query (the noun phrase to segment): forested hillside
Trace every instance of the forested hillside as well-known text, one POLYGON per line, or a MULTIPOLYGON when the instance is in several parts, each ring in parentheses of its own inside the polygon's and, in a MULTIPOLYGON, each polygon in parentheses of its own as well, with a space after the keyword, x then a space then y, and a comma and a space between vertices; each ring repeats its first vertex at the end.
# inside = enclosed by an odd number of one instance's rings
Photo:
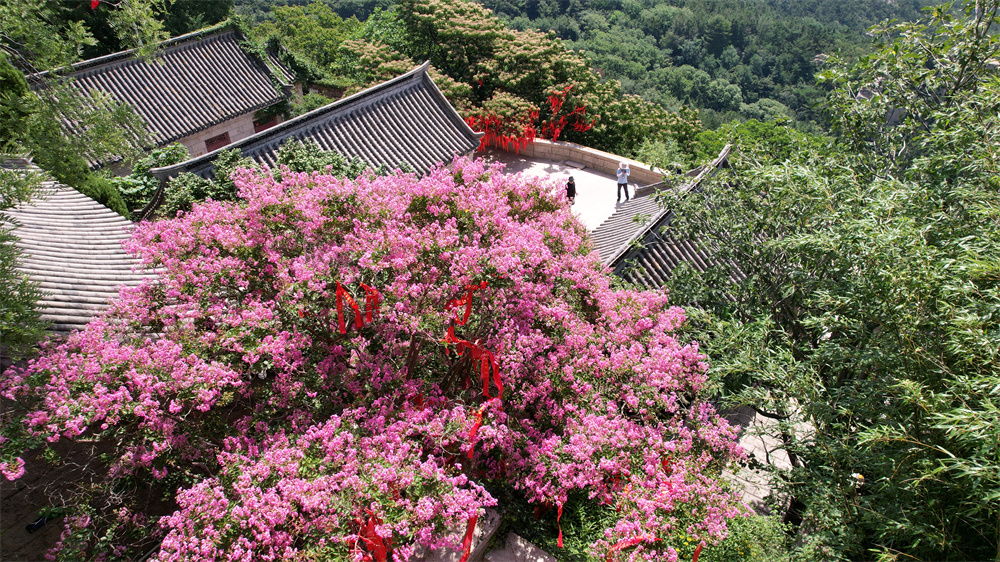
MULTIPOLYGON (((516 149, 537 138, 572 141, 619 154, 634 155, 645 142, 668 144, 693 156, 691 143, 700 128, 695 111, 674 111, 623 92, 618 81, 602 79, 583 56, 574 52, 553 36, 533 30, 510 30, 496 15, 474 2, 461 0, 403 0, 387 11, 375 10, 363 23, 353 16, 344 19, 320 1, 304 6, 275 7, 267 18, 246 28, 257 42, 278 41, 311 69, 310 82, 331 95, 351 93, 398 75, 429 59, 432 65, 431 74, 440 89, 475 130, 485 131, 488 144, 516 149)), ((312 95, 293 111, 297 113, 330 102, 332 98, 312 95)))
POLYGON ((596 0, 520 2, 516 0, 484 0, 484 4, 510 20, 511 27, 552 30, 572 48, 586 53, 592 65, 606 78, 621 79, 624 91, 675 109, 684 103, 702 109, 701 119, 710 128, 734 119, 772 119, 779 116, 821 124, 822 118, 815 108, 824 94, 815 87, 816 54, 840 52, 853 58, 870 49, 870 38, 864 35, 867 28, 885 18, 913 19, 919 15, 919 8, 930 3, 925 0, 906 0, 891 3, 881 0, 827 1, 815 0, 807 2, 756 0, 633 0, 611 1, 596 0))
MULTIPOLYGON (((551 31, 569 48, 585 54, 589 64, 602 78, 620 80, 623 92, 636 95, 674 111, 685 105, 701 109, 700 119, 708 129, 733 120, 786 118, 819 127, 826 123, 819 106, 826 92, 816 86, 814 76, 818 68, 817 54, 838 54, 853 59, 871 49, 871 38, 865 34, 869 27, 885 19, 913 20, 919 16, 921 8, 932 3, 928 0, 855 0, 844 2, 821 0, 798 2, 779 0, 483 0, 479 3, 493 11, 510 29, 551 31)), ((386 0, 356 0, 329 3, 331 9, 344 18, 355 17, 363 21, 378 10, 390 10, 395 4, 386 0)), ((253 0, 239 0, 237 11, 259 21, 281 19, 281 8, 269 13, 270 3, 253 0)))

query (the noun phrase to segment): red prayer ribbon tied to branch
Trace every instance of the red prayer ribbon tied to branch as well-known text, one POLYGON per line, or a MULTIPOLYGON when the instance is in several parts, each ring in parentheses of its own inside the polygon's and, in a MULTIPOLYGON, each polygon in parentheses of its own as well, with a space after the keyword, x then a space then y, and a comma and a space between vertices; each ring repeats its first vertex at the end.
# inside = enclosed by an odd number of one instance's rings
POLYGON ((563 548, 563 535, 560 522, 563 511, 563 505, 561 502, 557 507, 557 518, 558 536, 557 545, 559 548, 563 548))
POLYGON ((459 354, 469 351, 473 364, 473 368, 478 362, 480 370, 480 374, 483 384, 483 393, 485 398, 491 398, 489 391, 490 372, 492 367, 493 379, 494 383, 498 390, 497 398, 502 398, 503 390, 503 386, 495 356, 490 351, 486 350, 474 343, 462 339, 455 336, 453 326, 449 326, 445 342, 448 343, 455 343, 459 354))
POLYGON ((491 398, 489 391, 490 373, 492 369, 493 381, 498 390, 497 398, 501 398, 503 393, 503 385, 499 373, 498 364, 493 353, 472 342, 456 337, 454 331, 454 324, 465 325, 471 313, 472 301, 472 296, 475 291, 484 289, 489 285, 485 280, 477 284, 466 285, 466 293, 464 297, 449 301, 445 307, 447 311, 465 306, 465 310, 460 319, 457 314, 453 321, 453 325, 449 326, 446 334, 445 343, 452 343, 456 344, 457 351, 460 355, 469 350, 474 369, 478 362, 483 386, 483 393, 485 398, 491 398))
POLYGON ((467 117, 465 121, 473 130, 484 133, 480 140, 480 144, 476 151, 483 152, 491 145, 508 151, 512 148, 516 153, 532 144, 537 137, 537 131, 535 123, 538 117, 538 111, 533 111, 523 116, 515 116, 506 118, 493 114, 481 114, 467 117))
POLYGON ((367 561, 380 562, 386 562, 391 549, 391 538, 384 539, 379 535, 375 531, 376 526, 381 525, 382 521, 370 510, 366 510, 369 515, 368 521, 362 523, 360 519, 354 520, 361 523, 358 535, 369 553, 362 558, 367 561))
POLYGON ((474 515, 469 518, 467 530, 463 542, 463 555, 460 560, 460 562, 467 562, 471 551, 471 544, 478 516, 479 515, 474 515))
POLYGON ((477 410, 473 412, 475 419, 475 421, 470 431, 468 436, 470 448, 469 446, 468 458, 472 460, 474 453, 474 444, 477 433, 482 424, 483 415, 485 410, 492 401, 499 401, 499 397, 491 399, 477 410))
POLYGON ((471 429, 468 437, 469 441, 469 446, 468 457, 471 461, 474 455, 474 441, 477 433, 482 424, 483 408, 479 408, 475 413, 475 421, 471 429))
MULTIPOLYGON (((641 535, 636 537, 618 542, 609 549, 606 560, 608 562, 612 562, 613 553, 621 550, 632 547, 644 542, 656 542, 661 540, 652 535, 641 535)), ((700 544, 699 547, 696 551, 695 557, 693 562, 696 562, 698 554, 700 553, 700 544)))
POLYGON ((488 285, 487 281, 483 281, 478 284, 470 284, 466 286, 466 292, 465 296, 458 299, 453 299, 448 302, 445 307, 446 311, 465 306, 465 312, 461 319, 456 315, 455 322, 460 325, 465 325, 471 313, 472 299, 473 293, 478 290, 485 289, 488 285))
POLYGON ((356 329, 360 329, 364 327, 366 323, 371 323, 373 319, 379 317, 379 309, 381 298, 381 294, 375 289, 362 283, 361 286, 366 294, 366 314, 362 314, 360 308, 357 303, 348 291, 346 291, 338 280, 336 291, 336 308, 338 320, 338 330, 340 334, 346 334, 346 325, 343 310, 343 301, 346 300, 353 311, 354 315, 354 324, 356 329))

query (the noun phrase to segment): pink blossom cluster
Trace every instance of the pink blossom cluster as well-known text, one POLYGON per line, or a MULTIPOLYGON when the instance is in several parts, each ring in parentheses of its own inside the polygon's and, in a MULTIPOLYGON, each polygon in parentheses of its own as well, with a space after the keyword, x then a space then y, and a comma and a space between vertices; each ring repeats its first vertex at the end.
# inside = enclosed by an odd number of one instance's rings
POLYGON ((124 290, 105 316, 2 382, 2 395, 25 406, 24 424, 0 445, 5 476, 16 477, 14 459, 32 445, 85 437, 116 443, 118 454, 111 476, 159 482, 179 472, 189 484, 175 493, 176 511, 160 520, 162 560, 328 558, 379 559, 373 539, 397 561, 417 556, 417 549, 460 548, 465 522, 495 501, 476 481, 504 482, 540 505, 561 506, 574 489, 620 509, 621 518, 594 547, 597 556, 677 559, 671 540, 681 532, 712 543, 726 536, 726 520, 742 512, 738 498, 718 484, 724 464, 743 456, 733 429, 703 399, 707 365, 696 344, 674 339, 685 314, 662 293, 611 289, 610 274, 597 258, 585 230, 551 185, 475 161, 459 159, 422 177, 404 174, 348 180, 282 170, 281 179, 244 169, 233 175, 243 200, 237 203, 208 202, 175 219, 141 224, 126 246, 160 273, 159 282, 124 290), (360 328, 351 324, 352 307, 336 308, 338 282, 364 310, 362 283, 381 292, 379 314, 360 328), (496 359, 504 394, 484 396, 478 364, 454 342, 460 340, 496 359), (475 284, 471 313, 463 325, 448 306, 475 284), (337 330, 341 315, 348 315, 346 335, 337 330))
POLYGON ((439 410, 427 404, 406 419, 373 423, 364 409, 350 410, 296 436, 277 434, 265 440, 253 455, 234 441, 230 450, 220 454, 221 474, 180 492, 177 499, 180 509, 162 522, 170 531, 160 547, 159 561, 225 558, 230 560, 337 559, 361 558, 365 551, 359 532, 367 513, 385 523, 374 528, 377 535, 397 546, 391 551, 400 559, 414 558, 416 546, 431 549, 460 546, 448 532, 463 525, 480 507, 496 504, 485 491, 442 459, 426 453, 423 438, 429 426, 461 428, 465 421, 464 411, 439 410))

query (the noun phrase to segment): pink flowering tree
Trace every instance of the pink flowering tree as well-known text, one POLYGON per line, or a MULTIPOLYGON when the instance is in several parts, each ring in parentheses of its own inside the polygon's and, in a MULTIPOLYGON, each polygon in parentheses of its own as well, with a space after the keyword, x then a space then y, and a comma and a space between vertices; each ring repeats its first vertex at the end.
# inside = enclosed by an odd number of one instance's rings
POLYGON ((1 392, 18 407, 5 409, 0 465, 9 480, 23 475, 23 459, 69 440, 99 442, 108 476, 98 470, 67 511, 65 532, 55 554, 68 558, 128 557, 159 543, 157 560, 234 559, 407 560, 436 548, 468 549, 467 530, 495 499, 481 484, 504 487, 559 517, 571 492, 615 508, 621 519, 592 544, 593 555, 609 559, 690 559, 679 537, 712 545, 726 535, 726 521, 745 510, 718 479, 723 466, 742 455, 731 429, 702 398, 707 366, 696 345, 674 339, 685 315, 661 293, 614 289, 582 226, 551 185, 462 159, 420 178, 405 174, 344 180, 318 174, 283 172, 280 180, 244 169, 233 175, 242 199, 239 203, 206 202, 178 218, 140 225, 126 247, 160 272, 158 282, 126 290, 103 317, 22 368, 7 372, 1 392))

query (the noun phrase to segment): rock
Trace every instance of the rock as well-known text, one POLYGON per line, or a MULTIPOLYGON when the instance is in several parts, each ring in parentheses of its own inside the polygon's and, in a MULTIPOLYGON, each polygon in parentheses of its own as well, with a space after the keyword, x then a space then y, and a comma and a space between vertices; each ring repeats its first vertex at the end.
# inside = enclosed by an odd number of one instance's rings
POLYGON ((530 542, 516 534, 512 532, 506 536, 506 542, 502 548, 492 550, 486 554, 485 559, 488 562, 556 562, 557 559, 530 542))

